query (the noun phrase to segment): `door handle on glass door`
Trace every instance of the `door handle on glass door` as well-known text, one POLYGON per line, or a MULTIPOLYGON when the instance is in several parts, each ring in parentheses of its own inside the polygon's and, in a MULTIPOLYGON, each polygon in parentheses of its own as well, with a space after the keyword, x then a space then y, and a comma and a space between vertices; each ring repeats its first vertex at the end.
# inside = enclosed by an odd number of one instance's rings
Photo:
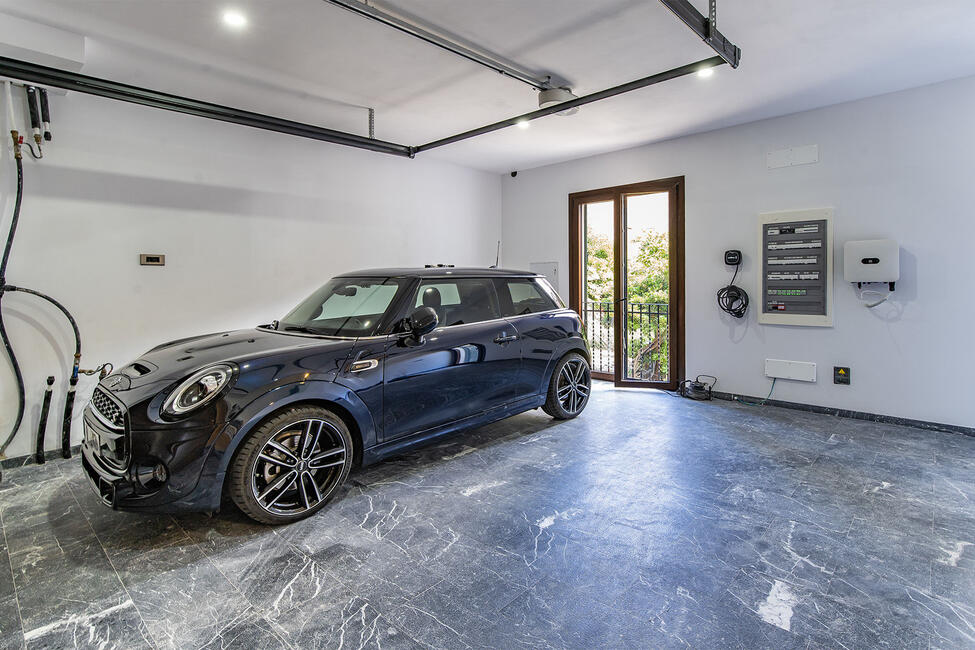
POLYGON ((511 335, 509 336, 503 333, 493 340, 498 344, 503 344, 514 341, 518 339, 518 335, 511 335))

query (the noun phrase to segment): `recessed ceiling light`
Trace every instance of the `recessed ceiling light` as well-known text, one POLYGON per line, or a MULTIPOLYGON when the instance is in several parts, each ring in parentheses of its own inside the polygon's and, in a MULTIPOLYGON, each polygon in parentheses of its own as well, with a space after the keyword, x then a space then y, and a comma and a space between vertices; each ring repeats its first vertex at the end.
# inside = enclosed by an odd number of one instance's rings
POLYGON ((528 121, 527 119, 516 122, 516 126, 520 129, 527 129, 531 126, 529 120, 528 121))
POLYGON ((247 16, 242 12, 236 9, 228 8, 223 11, 222 16, 222 20, 225 26, 233 29, 240 30, 246 27, 248 23, 247 16))
POLYGON ((696 73, 701 78, 707 78, 711 77, 714 73, 713 68, 703 68, 696 73))

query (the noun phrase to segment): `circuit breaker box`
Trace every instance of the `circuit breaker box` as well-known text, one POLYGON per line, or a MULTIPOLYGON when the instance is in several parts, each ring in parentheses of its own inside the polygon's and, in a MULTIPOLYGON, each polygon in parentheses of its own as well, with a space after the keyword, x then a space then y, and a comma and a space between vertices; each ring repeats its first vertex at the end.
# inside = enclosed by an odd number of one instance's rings
POLYGON ((760 323, 793 325, 832 326, 832 209, 822 209, 760 214, 759 243, 762 256, 761 273, 761 305, 758 318, 760 323))

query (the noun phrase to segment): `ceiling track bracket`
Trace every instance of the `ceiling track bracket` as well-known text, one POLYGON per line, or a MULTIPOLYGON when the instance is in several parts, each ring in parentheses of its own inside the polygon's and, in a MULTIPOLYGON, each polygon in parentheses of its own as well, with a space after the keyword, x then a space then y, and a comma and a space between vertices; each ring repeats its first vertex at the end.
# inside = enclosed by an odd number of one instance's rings
POLYGON ((672 12, 706 43, 726 62, 733 68, 737 68, 740 62, 741 50, 723 35, 717 28, 716 0, 709 0, 709 15, 705 16, 698 11, 689 0, 660 0, 660 2, 672 12))

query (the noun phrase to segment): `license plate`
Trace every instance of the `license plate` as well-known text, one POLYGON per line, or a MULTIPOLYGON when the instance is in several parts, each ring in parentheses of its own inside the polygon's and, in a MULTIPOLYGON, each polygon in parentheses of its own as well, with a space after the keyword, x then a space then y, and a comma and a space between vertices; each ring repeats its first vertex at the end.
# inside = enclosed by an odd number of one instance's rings
POLYGON ((84 423, 84 434, 86 442, 95 449, 99 449, 101 445, 101 439, 97 432, 86 423, 84 423))

